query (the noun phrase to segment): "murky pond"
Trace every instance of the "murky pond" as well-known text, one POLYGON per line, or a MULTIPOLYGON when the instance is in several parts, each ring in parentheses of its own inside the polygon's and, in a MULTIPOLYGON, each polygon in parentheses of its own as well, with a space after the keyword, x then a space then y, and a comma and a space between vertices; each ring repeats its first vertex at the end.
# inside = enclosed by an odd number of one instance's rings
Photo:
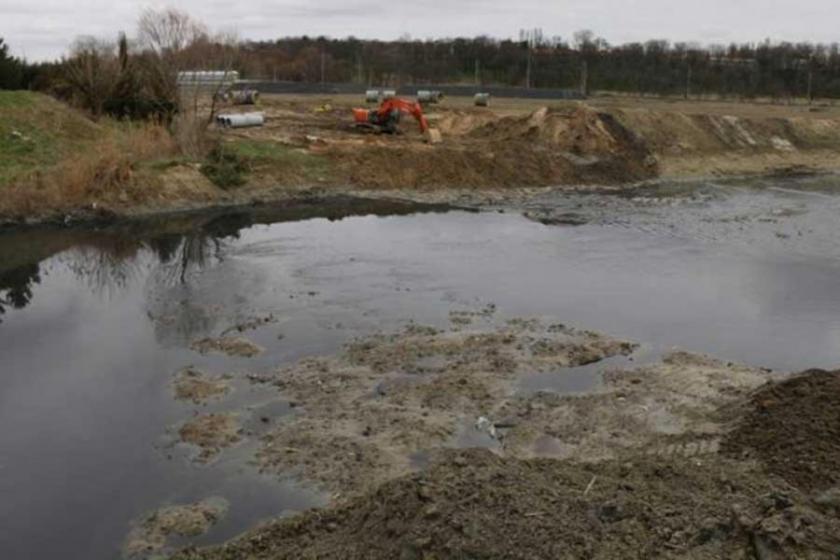
MULTIPOLYGON (((100 231, 25 231, 0 237, 0 558, 116 558, 133 520, 166 504, 184 504, 217 495, 231 504, 227 517, 199 542, 220 542, 264 519, 322 504, 326 497, 308 486, 263 477, 243 459, 247 442, 208 465, 197 465, 176 441, 173 430, 198 410, 223 411, 233 406, 251 411, 244 428, 259 434, 261 422, 290 412, 243 378, 310 355, 329 354, 354 337, 408 323, 447 324, 451 311, 483 309, 492 303, 500 317, 543 316, 636 341, 643 346, 633 357, 619 359, 617 365, 640 363, 674 346, 783 371, 838 366, 840 357, 840 178, 824 178, 652 187, 629 194, 548 196, 529 205, 529 219, 518 212, 471 212, 349 202, 170 219, 100 231), (171 385, 174 374, 189 365, 217 375, 232 374, 230 400, 204 406, 175 401, 171 385), (267 351, 252 359, 199 354, 189 348, 194 340, 238 329, 267 351)), ((584 392, 596 386, 604 364, 580 368, 558 385, 556 376, 536 375, 522 381, 522 391, 584 392)))

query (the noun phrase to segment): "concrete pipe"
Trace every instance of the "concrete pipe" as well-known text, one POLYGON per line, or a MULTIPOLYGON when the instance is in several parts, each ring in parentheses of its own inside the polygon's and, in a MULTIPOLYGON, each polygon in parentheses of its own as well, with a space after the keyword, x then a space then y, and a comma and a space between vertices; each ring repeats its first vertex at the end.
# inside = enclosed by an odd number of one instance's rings
POLYGON ((253 105, 257 104, 260 95, 258 91, 254 90, 243 90, 237 91, 231 93, 234 104, 239 105, 253 105))
POLYGON ((386 100, 394 99, 397 95, 396 90, 391 89, 389 90, 383 90, 381 93, 381 98, 383 101, 386 100))
POLYGON ((378 103, 380 98, 381 92, 378 90, 366 90, 365 97, 366 103, 378 103))
POLYGON ((490 93, 477 93, 474 98, 475 106, 484 107, 488 107, 490 103, 490 93))
POLYGON ((265 118, 263 113, 247 113, 243 114, 227 114, 218 116, 216 121, 221 123, 224 128, 239 128, 263 126, 265 122, 265 118))
POLYGON ((417 98, 418 102, 426 104, 436 104, 440 102, 443 98, 443 94, 439 91, 419 90, 417 94, 417 98))

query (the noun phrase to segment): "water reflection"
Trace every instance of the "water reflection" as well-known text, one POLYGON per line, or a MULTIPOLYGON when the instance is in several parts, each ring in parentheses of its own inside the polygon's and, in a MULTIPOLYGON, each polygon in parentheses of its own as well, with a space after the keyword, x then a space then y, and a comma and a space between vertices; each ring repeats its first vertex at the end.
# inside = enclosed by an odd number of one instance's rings
POLYGON ((253 207, 240 211, 177 215, 113 226, 99 230, 27 230, 0 235, 0 323, 8 309, 21 309, 32 303, 34 286, 41 282, 43 262, 54 256, 97 294, 108 295, 116 294, 130 282, 151 268, 156 282, 169 286, 187 283, 190 274, 223 261, 225 240, 236 240, 241 230, 255 225, 323 218, 333 221, 356 215, 407 215, 412 213, 446 211, 447 207, 435 205, 424 205, 395 201, 377 201, 348 198, 333 198, 328 200, 315 200, 290 204, 253 207))
POLYGON ((36 263, 26 265, 13 269, 0 272, 0 322, 2 322, 3 316, 6 312, 6 308, 21 309, 27 306, 31 301, 33 294, 32 289, 34 285, 40 283, 41 279, 40 272, 40 266, 36 263))

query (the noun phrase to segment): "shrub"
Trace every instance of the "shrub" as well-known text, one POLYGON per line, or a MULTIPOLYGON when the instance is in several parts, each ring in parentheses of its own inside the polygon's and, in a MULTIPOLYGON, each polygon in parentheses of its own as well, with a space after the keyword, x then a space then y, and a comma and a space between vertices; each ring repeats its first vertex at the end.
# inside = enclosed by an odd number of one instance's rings
POLYGON ((203 174, 219 187, 227 190, 233 188, 244 185, 247 179, 247 175, 250 170, 250 165, 247 159, 230 150, 226 150, 224 144, 220 142, 210 152, 207 162, 202 165, 201 170, 203 174))

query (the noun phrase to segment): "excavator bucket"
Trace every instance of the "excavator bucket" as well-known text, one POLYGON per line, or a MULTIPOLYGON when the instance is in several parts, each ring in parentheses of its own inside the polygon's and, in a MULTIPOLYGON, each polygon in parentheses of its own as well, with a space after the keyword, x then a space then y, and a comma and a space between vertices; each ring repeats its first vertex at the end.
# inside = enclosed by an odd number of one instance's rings
POLYGON ((365 124, 369 123, 369 115, 370 111, 366 109, 354 108, 353 110, 354 122, 357 124, 365 124))
POLYGON ((442 135, 439 129, 434 128, 430 128, 426 130, 425 135, 426 141, 431 144, 436 144, 442 142, 442 135))

